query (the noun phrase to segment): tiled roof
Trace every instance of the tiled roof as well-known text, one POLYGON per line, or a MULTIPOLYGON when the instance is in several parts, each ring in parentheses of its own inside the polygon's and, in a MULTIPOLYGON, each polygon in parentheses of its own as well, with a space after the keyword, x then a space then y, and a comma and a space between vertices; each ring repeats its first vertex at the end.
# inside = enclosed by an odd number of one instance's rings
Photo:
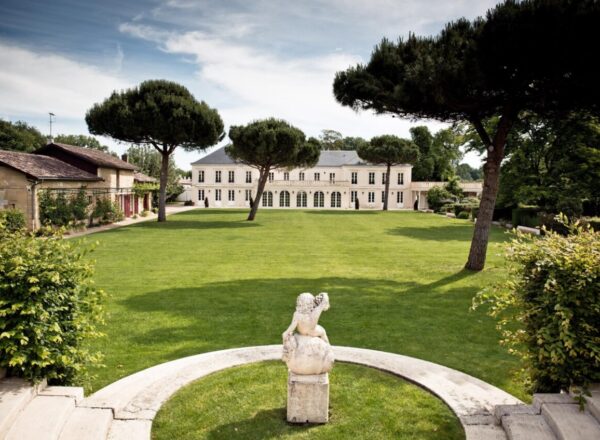
POLYGON ((36 151, 35 154, 43 154, 52 148, 56 148, 65 151, 91 163, 97 166, 125 170, 136 170, 139 168, 108 153, 107 153, 94 149, 53 142, 36 151))
POLYGON ((233 159, 228 156, 225 151, 225 147, 222 147, 202 158, 197 161, 192 163, 192 165, 207 164, 216 164, 220 165, 231 164, 237 163, 233 159))
MULTIPOLYGON (((316 166, 331 167, 350 165, 367 165, 367 162, 360 159, 356 151, 336 150, 322 150, 320 154, 319 160, 316 166)), ((194 165, 208 164, 215 165, 227 165, 236 163, 233 159, 228 156, 225 151, 225 146, 196 161, 191 164, 194 165)))
POLYGON ((134 174, 134 180, 138 182, 147 183, 152 183, 157 182, 157 179, 137 171, 135 171, 134 174))
POLYGON ((97 176, 70 165, 57 159, 52 157, 33 154, 11 151, 0 150, 0 164, 5 165, 9 167, 22 172, 35 179, 44 180, 60 180, 83 181, 98 181, 103 179, 97 176))

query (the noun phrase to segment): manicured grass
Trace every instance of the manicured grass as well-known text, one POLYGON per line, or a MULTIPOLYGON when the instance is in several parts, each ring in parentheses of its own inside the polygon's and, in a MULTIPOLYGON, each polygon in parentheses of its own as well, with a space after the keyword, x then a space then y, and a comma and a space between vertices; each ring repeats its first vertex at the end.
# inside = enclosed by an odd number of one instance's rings
POLYGON ((417 387, 386 373, 363 367, 338 363, 330 374, 330 422, 325 425, 291 425, 286 423, 286 369, 282 364, 271 362, 230 369, 210 376, 185 387, 161 408, 153 424, 152 439, 157 440, 177 439, 182 440, 202 439, 221 440, 239 439, 248 440, 283 438, 287 440, 308 439, 390 439, 449 440, 465 438, 459 422, 453 414, 441 401, 417 387))
POLYGON ((493 229, 486 270, 477 274, 462 270, 467 257, 472 231, 472 223, 429 214, 404 212, 259 210, 256 222, 245 222, 245 210, 192 210, 170 217, 166 224, 149 222, 93 235, 88 240, 99 240, 99 245, 93 256, 97 261, 96 282, 109 293, 107 337, 94 343, 94 348, 104 352, 107 368, 94 370, 98 378, 90 385, 94 390, 134 372, 162 362, 198 353, 233 347, 278 343, 292 316, 296 296, 301 292, 329 292, 332 307, 321 319, 333 344, 372 348, 422 358, 466 372, 524 398, 524 391, 511 380, 510 371, 517 364, 498 344, 499 337, 493 322, 482 310, 470 312, 471 299, 478 290, 505 276, 499 245, 505 237, 502 231, 493 229))

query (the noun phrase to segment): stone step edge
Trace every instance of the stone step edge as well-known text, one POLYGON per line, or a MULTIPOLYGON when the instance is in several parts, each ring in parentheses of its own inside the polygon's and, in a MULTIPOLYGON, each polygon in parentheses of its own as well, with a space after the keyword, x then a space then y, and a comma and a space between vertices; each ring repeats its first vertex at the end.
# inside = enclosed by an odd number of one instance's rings
POLYGON ((11 383, 20 384, 28 387, 27 396, 19 403, 20 407, 16 408, 12 407, 5 419, 0 421, 0 438, 4 438, 4 436, 8 434, 13 425, 20 415, 34 398, 47 387, 47 380, 45 379, 37 384, 32 384, 24 379, 16 377, 8 377, 5 376, 0 380, 0 384, 9 384, 11 383))

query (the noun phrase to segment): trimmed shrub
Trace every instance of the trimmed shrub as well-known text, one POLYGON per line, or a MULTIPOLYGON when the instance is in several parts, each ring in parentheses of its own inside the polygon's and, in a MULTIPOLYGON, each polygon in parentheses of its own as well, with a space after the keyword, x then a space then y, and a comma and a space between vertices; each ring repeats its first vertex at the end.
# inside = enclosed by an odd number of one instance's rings
POLYGON ((584 390, 588 384, 600 381, 600 285, 600 233, 576 223, 570 223, 561 214, 560 219, 569 230, 569 235, 564 236, 549 230, 542 238, 533 238, 525 234, 517 233, 517 237, 507 246, 507 258, 510 264, 509 281, 479 293, 474 300, 474 308, 484 303, 490 305, 489 313, 498 320, 503 337, 502 343, 508 346, 510 352, 519 356, 523 364, 525 376, 533 392, 556 392, 580 385, 584 390))
POLYGON ((466 211, 460 211, 456 216, 456 218, 461 219, 469 219, 470 217, 470 213, 466 211))
POLYGON ((512 209, 512 218, 511 222, 514 227, 520 226, 535 227, 540 226, 540 221, 539 214, 541 210, 539 207, 529 206, 521 207, 512 209))
POLYGON ((52 383, 69 384, 84 380, 86 368, 99 363, 101 357, 85 348, 85 342, 88 338, 101 336, 95 327, 102 322, 104 293, 95 287, 91 279, 93 271, 91 263, 87 255, 90 249, 82 249, 81 245, 65 239, 48 228, 44 231, 46 235, 41 237, 22 231, 12 232, 0 224, 0 368, 6 368, 10 374, 36 382, 47 377, 52 383))
POLYGON ((0 221, 8 232, 15 232, 26 228, 26 222, 24 214, 20 210, 16 209, 4 209, 0 211, 0 221))
POLYGON ((98 198, 92 214, 92 217, 98 220, 100 224, 107 224, 122 220, 124 219, 124 215, 119 206, 116 202, 111 201, 107 196, 102 198, 98 198))
POLYGON ((191 200, 189 200, 184 202, 184 206, 194 206, 195 204, 195 202, 191 200))
POLYGON ((427 199, 429 207, 435 211, 438 211, 448 200, 452 200, 454 196, 443 187, 432 187, 427 193, 427 199))

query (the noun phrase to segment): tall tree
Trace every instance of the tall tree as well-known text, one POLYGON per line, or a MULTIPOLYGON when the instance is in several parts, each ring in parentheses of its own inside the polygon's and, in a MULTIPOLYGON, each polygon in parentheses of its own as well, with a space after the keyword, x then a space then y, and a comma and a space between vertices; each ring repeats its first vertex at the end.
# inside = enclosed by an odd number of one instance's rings
POLYGON ((85 115, 89 130, 92 134, 109 136, 121 141, 152 146, 161 154, 161 163, 158 222, 166 221, 165 204, 169 170, 169 160, 176 148, 180 146, 187 151, 203 150, 224 138, 223 123, 217 111, 211 108, 204 102, 198 102, 185 87, 173 82, 162 80, 148 80, 138 86, 121 92, 115 92, 102 103, 94 105, 85 115))
MULTIPOLYGON (((127 153, 129 162, 139 167, 142 173, 160 180, 162 160, 162 156, 154 147, 147 145, 132 145, 128 148, 127 153)), ((179 180, 182 175, 182 171, 175 165, 173 161, 169 161, 169 166, 166 190, 166 200, 169 201, 175 198, 184 191, 183 187, 179 184, 179 180)))
POLYGON ((344 145, 343 144, 343 137, 341 133, 337 131, 329 129, 324 129, 319 136, 319 141, 321 145, 321 149, 326 150, 342 150, 344 145))
POLYGON ((316 164, 320 155, 319 141, 313 138, 306 140, 303 132, 285 121, 272 118, 256 121, 244 126, 231 126, 229 136, 232 142, 226 149, 227 154, 235 160, 259 170, 259 178, 257 192, 247 220, 251 221, 255 218, 270 171, 279 168, 311 167, 316 164))
POLYGON ((47 140, 38 129, 22 121, 12 122, 0 119, 0 149, 27 152, 33 151, 45 145, 47 140))
POLYGON ((436 37, 419 37, 412 35, 395 43, 385 39, 375 48, 369 62, 335 74, 334 91, 336 99, 343 105, 413 118, 434 119, 447 122, 468 122, 474 127, 486 149, 483 193, 466 268, 479 271, 484 267, 490 227, 499 184, 501 162, 504 157, 506 141, 521 112, 530 111, 548 115, 574 110, 600 111, 600 84, 589 65, 589 54, 596 52, 600 42, 600 2, 592 0, 505 0, 482 17, 472 21, 461 19, 448 24, 436 37), (492 133, 485 128, 484 120, 494 116, 499 118, 492 133))
POLYGON ((74 135, 60 134, 54 137, 54 141, 57 142, 71 145, 94 149, 105 152, 109 152, 109 147, 100 143, 96 138, 92 136, 80 135, 74 135))
POLYGON ((368 141, 361 137, 344 137, 343 140, 343 150, 350 150, 357 151, 359 147, 368 143, 368 141))
POLYGON ((445 180, 451 176, 457 161, 462 155, 460 150, 460 146, 462 142, 462 137, 460 132, 453 128, 442 129, 434 134, 431 133, 427 126, 415 126, 410 129, 411 138, 419 149, 419 159, 413 167, 412 174, 413 181, 440 181, 445 180))
POLYGON ((481 168, 475 168, 471 167, 468 163, 461 163, 456 166, 455 170, 455 174, 463 181, 477 181, 482 179, 483 175, 481 168))
POLYGON ((384 212, 388 210, 389 189, 390 181, 390 171, 392 166, 403 164, 411 164, 416 162, 419 156, 419 150, 417 146, 409 140, 400 138, 393 135, 382 135, 371 139, 370 143, 359 147, 358 154, 361 158, 374 164, 382 164, 386 166, 385 193, 383 208, 384 212))

